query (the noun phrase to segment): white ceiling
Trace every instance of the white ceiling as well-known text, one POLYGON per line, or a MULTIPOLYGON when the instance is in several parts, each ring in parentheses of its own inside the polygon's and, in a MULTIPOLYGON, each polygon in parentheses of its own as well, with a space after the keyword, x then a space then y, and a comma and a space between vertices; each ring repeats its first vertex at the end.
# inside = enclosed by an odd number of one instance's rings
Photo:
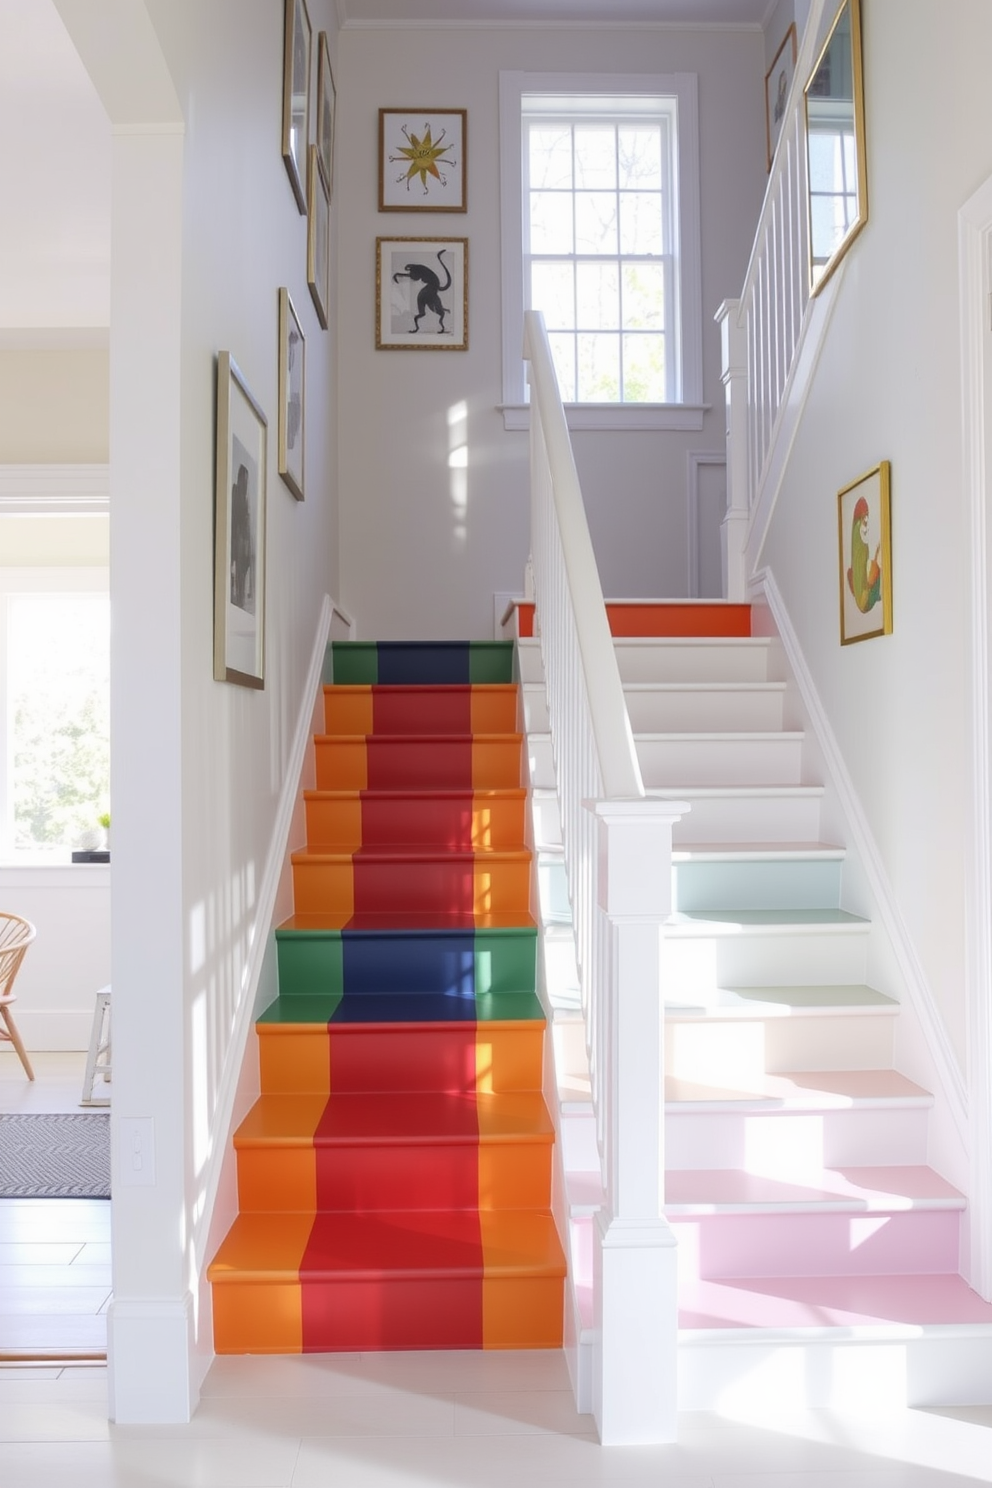
MULTIPOLYGON (((0 198, 3 208, 0 236, 0 347, 86 344, 106 338, 110 309, 110 216, 111 132, 105 113, 52 0, 0 0, 0 198)), ((764 23, 776 0, 337 0, 344 25, 461 21, 480 23, 541 21, 608 24, 658 22, 751 25, 764 23)))
POLYGON ((714 24, 762 25, 774 9, 776 0, 338 0, 339 13, 345 24, 434 21, 542 21, 614 23, 647 22, 714 24))

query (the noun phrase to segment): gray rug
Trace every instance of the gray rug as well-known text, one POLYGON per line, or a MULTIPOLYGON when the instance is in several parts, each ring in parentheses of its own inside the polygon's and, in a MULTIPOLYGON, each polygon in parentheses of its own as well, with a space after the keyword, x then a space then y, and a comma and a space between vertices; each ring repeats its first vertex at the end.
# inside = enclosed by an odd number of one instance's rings
POLYGON ((13 1114, 0 1114, 0 1198, 110 1198, 110 1160, 109 1115, 105 1113, 13 1114))

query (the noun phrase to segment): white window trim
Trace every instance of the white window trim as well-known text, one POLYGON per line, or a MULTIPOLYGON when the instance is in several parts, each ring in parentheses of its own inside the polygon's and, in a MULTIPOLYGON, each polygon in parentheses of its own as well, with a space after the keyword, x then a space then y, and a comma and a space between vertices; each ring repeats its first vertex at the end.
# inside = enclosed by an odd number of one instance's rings
POLYGON ((523 341, 523 248, 521 135, 522 101, 526 94, 662 95, 676 97, 678 110, 677 187, 679 203, 679 234, 682 401, 672 404, 566 404, 566 417, 570 429, 653 429, 700 430, 708 405, 702 402, 702 312, 698 109, 698 78, 690 73, 658 75, 499 72, 502 295, 502 339, 503 401, 499 406, 507 430, 529 429, 529 405, 522 400, 524 384, 523 341))

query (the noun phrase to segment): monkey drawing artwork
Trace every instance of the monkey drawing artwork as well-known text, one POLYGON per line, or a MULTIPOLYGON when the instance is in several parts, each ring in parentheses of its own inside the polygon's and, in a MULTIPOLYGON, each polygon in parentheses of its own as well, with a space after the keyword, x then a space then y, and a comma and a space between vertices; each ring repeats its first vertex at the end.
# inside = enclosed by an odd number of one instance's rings
POLYGON ((416 292, 416 309, 410 334, 417 334, 426 315, 430 314, 438 318, 438 334, 451 334, 451 327, 445 328, 445 319, 451 313, 441 300, 441 295, 450 288, 452 281, 450 269, 443 259, 448 250, 441 249, 436 255, 438 262, 445 275, 445 283, 441 282, 440 275, 428 265, 417 263, 406 263, 405 268, 392 274, 393 282, 398 284, 404 279, 421 286, 416 292))

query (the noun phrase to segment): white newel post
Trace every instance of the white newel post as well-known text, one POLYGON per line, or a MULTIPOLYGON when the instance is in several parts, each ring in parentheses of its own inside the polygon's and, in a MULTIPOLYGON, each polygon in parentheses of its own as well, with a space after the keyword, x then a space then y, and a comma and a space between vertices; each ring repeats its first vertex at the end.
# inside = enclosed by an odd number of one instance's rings
POLYGON ((747 336, 738 319, 740 301, 724 300, 715 317, 721 332, 722 371, 721 377, 725 390, 727 410, 727 507, 722 529, 724 595, 728 600, 741 601, 746 599, 745 551, 749 518, 747 336))
POLYGON ((606 1110, 603 1161, 606 1196, 593 1237, 596 1308, 593 1379, 593 1410, 602 1444, 664 1443, 676 1440, 677 1380, 677 1254, 675 1237, 664 1216, 664 1029, 660 947, 661 925, 671 911, 672 825, 690 808, 683 802, 632 800, 591 803, 598 820, 598 904, 609 921, 611 948, 609 985, 601 990, 608 999, 603 1088, 606 1110))

